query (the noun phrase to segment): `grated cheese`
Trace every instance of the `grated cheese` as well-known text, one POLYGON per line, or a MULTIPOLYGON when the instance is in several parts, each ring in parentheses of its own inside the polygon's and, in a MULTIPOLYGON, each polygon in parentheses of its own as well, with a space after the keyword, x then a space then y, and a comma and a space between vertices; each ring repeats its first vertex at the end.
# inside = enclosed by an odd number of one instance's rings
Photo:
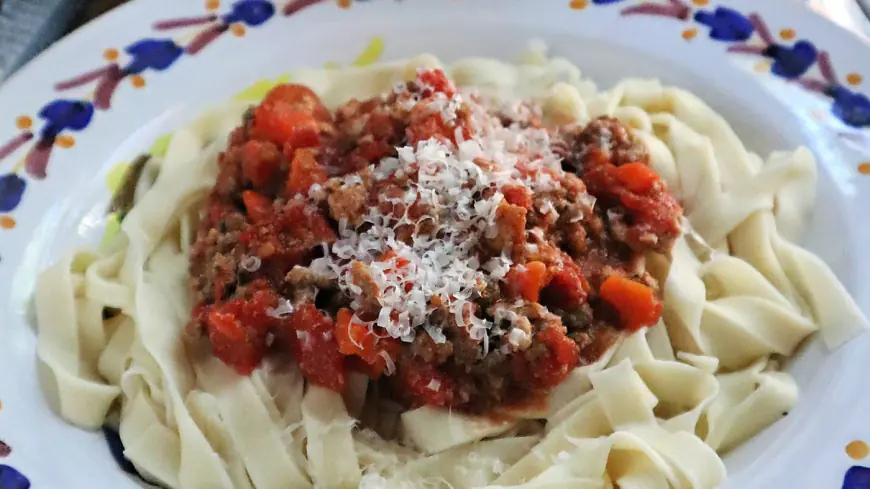
POLYGON ((262 263, 260 258, 252 255, 248 255, 243 257, 239 262, 239 267, 248 272, 255 272, 260 269, 262 263))
POLYGON ((293 313, 295 309, 293 305, 286 299, 282 297, 278 299, 278 306, 275 308, 270 308, 266 309, 266 314, 271 317, 278 319, 282 319, 288 317, 293 313))
POLYGON ((394 374, 396 369, 394 361, 386 351, 380 351, 379 354, 385 361, 386 368, 385 372, 388 377, 394 374))
MULTIPOLYGON (((489 351, 490 337, 504 334, 493 322, 479 316, 474 303, 488 285, 503 280, 513 263, 504 254, 481 263, 478 252, 483 241, 498 237, 497 210, 504 200, 501 189, 507 186, 524 186, 535 192, 559 188, 560 160, 552 151, 547 130, 517 123, 504 127, 495 110, 484 105, 484 99, 468 92, 459 91, 451 97, 437 92, 421 100, 402 83, 392 88, 401 104, 424 104, 425 109, 438 115, 454 135, 456 142, 443 138, 434 138, 397 149, 397 156, 385 158, 369 169, 376 184, 387 179, 402 180, 401 194, 379 195, 379 205, 371 206, 358 227, 351 226, 346 220, 339 221, 339 239, 311 264, 311 269, 336 279, 340 287, 351 299, 351 308, 357 313, 374 298, 363 296, 373 288, 355 283, 351 269, 354 263, 364 264, 377 291, 377 320, 367 323, 374 333, 376 325, 390 337, 411 343, 420 329, 438 343, 447 342, 441 324, 431 324, 432 313, 440 309, 459 327, 466 328, 470 337, 481 343, 485 354, 489 351), (466 139, 463 124, 471 131, 471 137, 466 139)), ((527 105, 509 102, 510 113, 529 120, 535 112, 527 105)), ((346 184, 362 182, 358 175, 349 175, 340 180, 346 184)), ((556 212, 551 202, 546 201, 546 212, 556 212)), ((431 88, 418 81, 424 90, 431 88)))

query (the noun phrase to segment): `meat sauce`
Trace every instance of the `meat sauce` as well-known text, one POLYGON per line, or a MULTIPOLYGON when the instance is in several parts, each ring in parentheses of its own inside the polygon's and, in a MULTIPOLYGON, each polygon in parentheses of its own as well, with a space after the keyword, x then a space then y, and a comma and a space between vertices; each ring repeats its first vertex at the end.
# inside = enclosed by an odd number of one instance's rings
MULTIPOLYGON (((364 372, 405 406, 436 405, 479 414, 532 399, 563 381, 572 369, 595 361, 624 334, 657 323, 661 313, 657 282, 644 270, 643 255, 648 251, 668 253, 680 232, 681 208, 649 165, 647 150, 616 119, 600 118, 583 127, 546 128, 535 115, 517 120, 488 109, 506 127, 533 127, 549 133, 552 149, 564 167, 549 171, 547 178, 558 183, 542 192, 520 184, 502 186, 492 225, 467 259, 480 263, 503 259, 507 270, 479 283, 458 314, 452 297, 427 296, 428 326, 400 336, 378 325, 377 319, 400 321, 398 310, 383 315, 383 284, 377 281, 378 270, 410 266, 388 248, 373 262, 354 261, 345 267, 351 284, 342 288, 335 277, 311 264, 325 258, 344 233, 371 229, 370 210, 416 222, 395 227, 395 239, 410 246, 421 234, 438 239, 443 233, 426 219, 438 212, 420 201, 395 203, 417 176, 397 173, 385 176, 372 171, 385 158, 396 158, 398 149, 434 140, 449 147, 473 137, 480 130, 468 103, 432 111, 432 100, 461 100, 441 71, 425 71, 401 89, 366 101, 351 100, 333 113, 326 109, 315 93, 302 85, 281 85, 272 90, 229 137, 228 148, 219 158, 219 175, 208 202, 190 258, 190 290, 195 305, 188 332, 209 343, 213 354, 242 374, 250 374, 267 355, 290 355, 308 381, 340 392, 346 388, 348 370, 364 372), (471 317, 490 326, 483 339, 459 323, 471 317)), ((537 171, 518 164, 516 170, 522 179, 537 171)), ((397 284, 409 293, 415 284, 397 284)), ((488 162, 474 160, 486 172, 488 162)))

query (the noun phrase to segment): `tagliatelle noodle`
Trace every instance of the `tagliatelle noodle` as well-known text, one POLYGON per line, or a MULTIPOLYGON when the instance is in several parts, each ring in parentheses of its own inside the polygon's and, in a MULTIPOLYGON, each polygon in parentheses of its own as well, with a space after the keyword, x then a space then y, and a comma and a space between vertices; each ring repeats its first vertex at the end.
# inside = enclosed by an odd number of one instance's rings
MULTIPOLYGON (((187 256, 201 206, 216 177, 216 161, 229 131, 238 124, 245 107, 227 104, 174 133, 165 156, 148 163, 156 178, 122 223, 122 233, 105 252, 69 255, 41 275, 36 294, 40 375, 47 398, 64 419, 91 430, 116 417, 126 456, 146 478, 172 489, 390 488, 447 487, 533 488, 710 489, 726 478, 720 454, 759 432, 793 407, 799 396, 795 382, 770 356, 790 356, 804 339, 818 330, 829 347, 835 348, 869 326, 834 274, 816 257, 793 244, 811 206, 816 174, 812 155, 805 149, 775 153, 764 159, 746 150, 725 120, 692 94, 649 80, 628 80, 601 94, 568 61, 533 53, 520 66, 475 57, 444 68, 460 87, 474 87, 491 97, 537 100, 549 121, 586 123, 592 117, 611 114, 630 126, 651 152, 653 167, 686 209, 686 231, 670 257, 649 257, 663 286, 664 321, 625 339, 594 364, 579 368, 550 393, 546 408, 516 413, 516 420, 477 419, 428 407, 397 414, 365 396, 367 380, 355 379, 346 397, 308 385, 292 362, 266 362, 250 376, 243 378, 214 358, 193 356, 182 347, 181 334, 190 313, 186 287, 187 256), (404 445, 355 426, 357 414, 399 428, 404 445), (538 419, 540 428, 527 434, 527 418, 538 419), (104 308, 121 312, 104 321, 104 308)), ((329 107, 390 90, 395 83, 413 78, 418 66, 443 67, 431 55, 407 61, 348 70, 298 70, 293 81, 311 86, 329 107)))

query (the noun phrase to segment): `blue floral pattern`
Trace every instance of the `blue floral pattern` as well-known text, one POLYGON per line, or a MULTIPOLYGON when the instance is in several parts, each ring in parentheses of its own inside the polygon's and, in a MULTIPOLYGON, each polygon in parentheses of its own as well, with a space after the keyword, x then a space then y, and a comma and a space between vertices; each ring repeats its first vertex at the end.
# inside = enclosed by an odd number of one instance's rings
POLYGON ((732 9, 724 7, 717 7, 714 11, 698 10, 694 16, 694 20, 700 24, 707 26, 709 29, 709 37, 714 40, 730 42, 745 41, 751 38, 755 31, 755 27, 748 19, 738 12, 732 9))
POLYGON ((0 464, 0 489, 29 489, 31 486, 30 481, 23 475, 15 469, 9 466, 0 464))
POLYGON ((843 482, 842 489, 870 489, 870 468, 859 466, 853 466, 847 470, 843 482))

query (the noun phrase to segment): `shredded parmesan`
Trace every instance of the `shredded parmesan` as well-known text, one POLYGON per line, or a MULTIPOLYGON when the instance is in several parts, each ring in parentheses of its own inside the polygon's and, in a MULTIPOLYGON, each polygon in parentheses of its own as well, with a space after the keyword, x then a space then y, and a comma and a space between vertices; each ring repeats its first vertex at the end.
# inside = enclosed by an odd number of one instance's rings
POLYGON ((382 350, 378 354, 384 359, 386 366, 386 372, 385 370, 386 375, 390 376, 394 374, 396 369, 395 364, 393 360, 387 352, 382 350))
POLYGON ((266 314, 271 317, 278 319, 282 319, 290 316, 294 311, 294 307, 287 299, 283 298, 278 298, 278 306, 275 308, 269 308, 266 310, 266 314))
MULTIPOLYGON (((437 92, 419 102, 401 83, 393 88, 399 100, 424 105, 424 110, 437 114, 455 137, 455 141, 436 137, 397 149, 397 156, 386 158, 370 168, 375 184, 384 180, 401 181, 400 192, 378 194, 379 205, 371 206, 359 226, 352 226, 343 219, 339 224, 339 237, 323 258, 315 259, 310 268, 336 279, 340 287, 351 299, 351 307, 356 313, 375 299, 380 308, 373 324, 391 337, 407 342, 413 341, 419 330, 425 331, 437 344, 447 342, 440 324, 430 324, 430 318, 444 318, 444 314, 432 314, 440 309, 456 326, 468 329, 469 336, 482 344, 484 353, 488 352, 490 337, 499 333, 474 305, 487 286, 503 279, 513 263, 504 254, 481 263, 478 252, 485 240, 493 239, 500 234, 495 212, 505 199, 501 191, 506 186, 523 186, 535 192, 557 188, 560 181, 551 177, 562 174, 559 158, 553 153, 547 130, 517 123, 508 127, 473 94, 459 92, 450 96, 437 92), (366 266, 366 288, 353 279, 352 266, 357 262, 366 266), (467 124, 471 137, 463 133, 463 123, 467 124)), ((531 117, 531 108, 514 104, 513 109, 525 118, 531 117)), ((342 183, 359 183, 359 175, 343 177, 342 183)), ((556 213, 549 200, 545 211, 556 213)))
POLYGON ((249 255, 242 258, 239 262, 239 267, 248 272, 255 272, 260 269, 262 263, 260 258, 256 256, 249 255))

